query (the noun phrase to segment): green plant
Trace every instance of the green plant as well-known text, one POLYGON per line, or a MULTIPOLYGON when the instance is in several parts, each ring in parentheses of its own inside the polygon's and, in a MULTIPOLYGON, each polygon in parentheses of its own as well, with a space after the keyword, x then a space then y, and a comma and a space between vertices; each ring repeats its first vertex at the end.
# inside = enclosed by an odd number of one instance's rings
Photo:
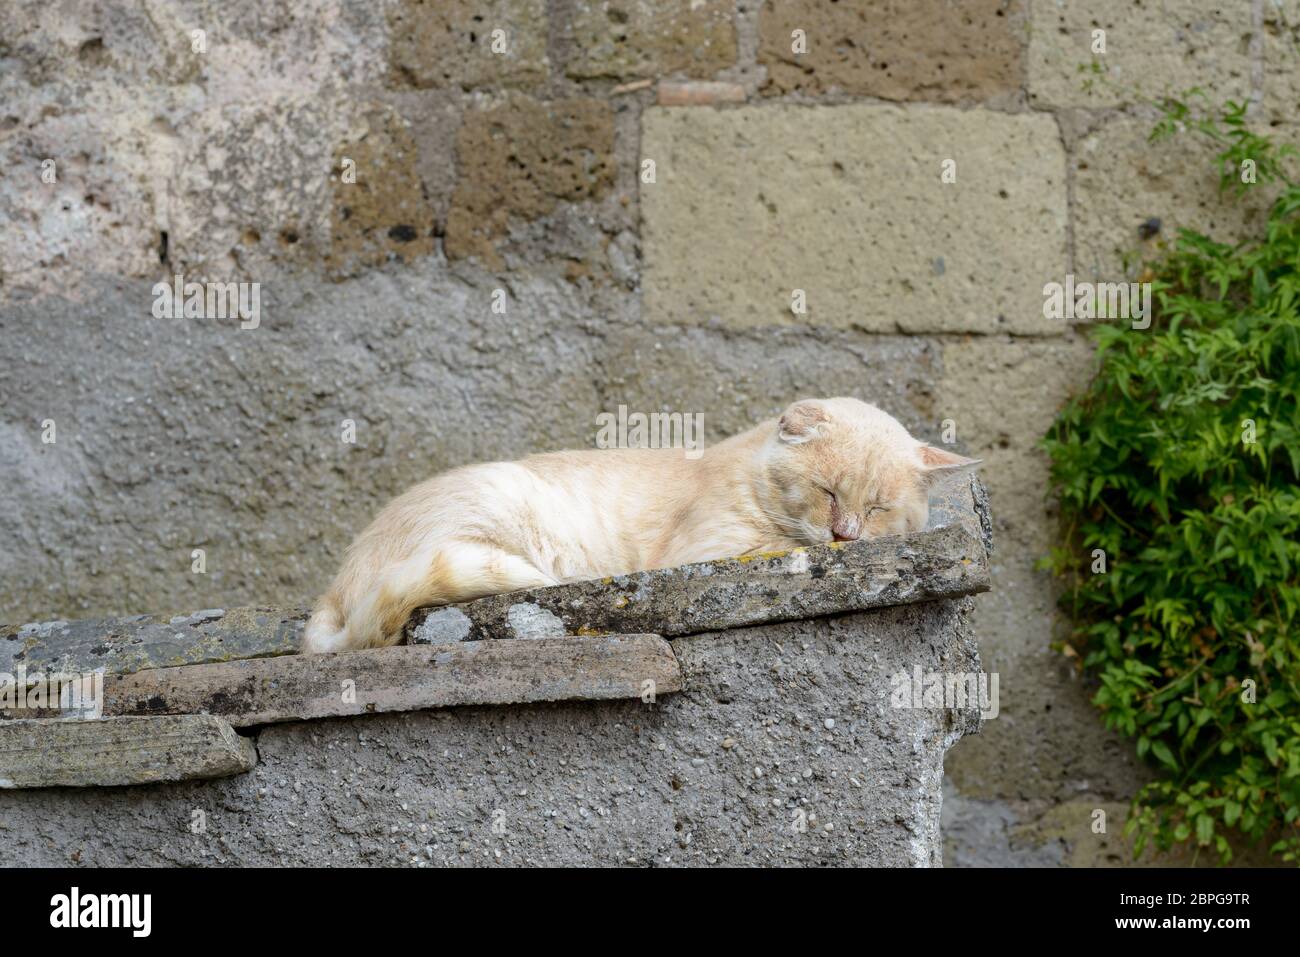
POLYGON ((1151 328, 1136 331, 1128 323, 1095 325, 1099 370, 1087 389, 1067 404, 1043 440, 1063 521, 1063 542, 1044 563, 1067 580, 1062 601, 1075 626, 1065 649, 1078 654, 1097 687, 1094 700, 1107 726, 1135 739, 1137 753, 1158 768, 1160 776, 1137 795, 1127 828, 1136 849, 1191 843, 1230 861, 1233 831, 1253 842, 1272 837, 1271 851, 1285 861, 1300 861, 1300 436, 1300 189, 1285 172, 1289 151, 1246 129, 1244 103, 1202 117, 1177 100, 1167 104, 1153 138, 1192 128, 1217 142, 1224 186, 1278 190, 1261 236, 1232 247, 1187 230, 1148 269, 1155 309, 1151 328), (1252 160, 1259 186, 1242 185, 1238 171, 1252 160))

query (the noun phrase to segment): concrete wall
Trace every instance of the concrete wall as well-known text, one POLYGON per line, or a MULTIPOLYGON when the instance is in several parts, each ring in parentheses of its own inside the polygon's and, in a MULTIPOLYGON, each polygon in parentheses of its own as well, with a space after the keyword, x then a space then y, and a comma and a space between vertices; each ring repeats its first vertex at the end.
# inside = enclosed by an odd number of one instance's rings
POLYGON ((597 414, 618 409, 703 412, 710 439, 733 433, 799 395, 853 394, 874 401, 932 440, 951 419, 959 446, 982 455, 996 523, 995 591, 976 602, 985 669, 1002 675, 1002 715, 948 756, 949 862, 1105 863, 1120 856, 1118 816, 1141 777, 1128 745, 1103 733, 1073 666, 1049 648, 1056 621, 1051 583, 1032 567, 1054 538, 1043 460, 1034 447, 1061 400, 1088 375, 1090 349, 1074 327, 1041 319, 1042 284, 1065 277, 1120 279, 1123 250, 1151 248, 1185 224, 1232 237, 1259 215, 1219 206, 1208 151, 1189 142, 1150 146, 1148 97, 1198 84, 1216 98, 1251 95, 1257 122, 1292 140, 1300 103, 1296 10, 1264 1, 855 0, 851 2, 496 0, 135 3, 21 0, 0 7, 0 443, 0 620, 301 602, 323 587, 346 543, 386 497, 434 471, 466 462, 592 442, 597 414), (216 319, 154 319, 152 284, 179 272, 192 280, 261 282, 261 325, 216 319), (666 80, 725 83, 689 94, 716 105, 665 107, 666 80), (1093 29, 1106 30, 1105 77, 1084 87, 1093 29), (1096 807, 1112 811, 1108 836, 1090 832, 1096 807), (1136 227, 1154 216, 1163 230, 1143 241, 1136 227), (791 53, 793 30, 805 31, 807 53, 791 53), (341 442, 343 420, 356 421, 356 443, 341 442), (807 312, 791 311, 793 290, 806 292, 807 312), (956 183, 939 179, 947 159, 956 161, 956 183), (641 181, 642 160, 654 160, 655 182, 641 181), (205 572, 193 572, 192 550, 205 550, 205 572), (490 51, 500 28, 507 52, 490 51))
POLYGON ((979 729, 979 709, 899 708, 891 700, 894 674, 979 673, 969 597, 839 616, 690 635, 672 641, 687 687, 652 702, 580 702, 459 708, 289 723, 253 729, 259 764, 249 772, 220 780, 107 788, 0 790, 0 825, 9 864, 119 866, 522 865, 935 866, 941 861, 940 813, 943 754, 955 741, 979 729))

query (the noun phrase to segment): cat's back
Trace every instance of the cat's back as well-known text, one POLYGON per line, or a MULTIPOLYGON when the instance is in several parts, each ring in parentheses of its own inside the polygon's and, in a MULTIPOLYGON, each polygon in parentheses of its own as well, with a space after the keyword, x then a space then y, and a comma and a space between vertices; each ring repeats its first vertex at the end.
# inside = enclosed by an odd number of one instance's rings
POLYGON ((696 491, 690 466, 681 449, 564 450, 537 454, 519 460, 472 464, 449 470, 417 485, 391 504, 386 525, 391 531, 396 523, 407 535, 467 535, 495 540, 506 529, 515 529, 527 541, 582 541, 589 547, 626 549, 629 535, 638 538, 643 529, 662 527, 696 491))

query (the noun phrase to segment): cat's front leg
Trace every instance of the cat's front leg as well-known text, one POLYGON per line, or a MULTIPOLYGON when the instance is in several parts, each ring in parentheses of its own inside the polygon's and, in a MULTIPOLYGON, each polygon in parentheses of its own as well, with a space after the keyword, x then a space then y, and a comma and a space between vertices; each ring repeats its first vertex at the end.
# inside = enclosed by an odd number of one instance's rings
POLYGON ((786 538, 774 538, 765 540, 741 553, 741 557, 753 557, 788 552, 800 547, 804 547, 806 543, 799 542, 795 540, 786 538))

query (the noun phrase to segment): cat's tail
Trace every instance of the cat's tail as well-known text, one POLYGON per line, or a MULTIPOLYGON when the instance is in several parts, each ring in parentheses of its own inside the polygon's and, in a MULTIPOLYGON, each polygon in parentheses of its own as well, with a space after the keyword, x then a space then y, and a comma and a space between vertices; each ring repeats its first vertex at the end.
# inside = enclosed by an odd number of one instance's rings
POLYGON ((347 633, 342 615, 332 595, 326 595, 318 601, 305 627, 301 645, 301 651, 308 654, 334 652, 346 649, 347 633))
POLYGON ((355 582, 351 588, 340 587, 339 581, 318 602, 305 628, 301 649, 303 653, 324 653, 391 646, 400 643, 405 625, 416 608, 444 603, 451 599, 452 589, 442 561, 436 557, 431 561, 427 555, 421 555, 396 565, 365 586, 355 582))
POLYGON ((417 608, 465 601, 497 593, 558 584, 556 580, 523 558, 482 542, 442 541, 376 574, 358 574, 357 565, 350 563, 318 603, 304 633, 302 650, 305 654, 383 647, 400 643, 406 623, 417 608))

